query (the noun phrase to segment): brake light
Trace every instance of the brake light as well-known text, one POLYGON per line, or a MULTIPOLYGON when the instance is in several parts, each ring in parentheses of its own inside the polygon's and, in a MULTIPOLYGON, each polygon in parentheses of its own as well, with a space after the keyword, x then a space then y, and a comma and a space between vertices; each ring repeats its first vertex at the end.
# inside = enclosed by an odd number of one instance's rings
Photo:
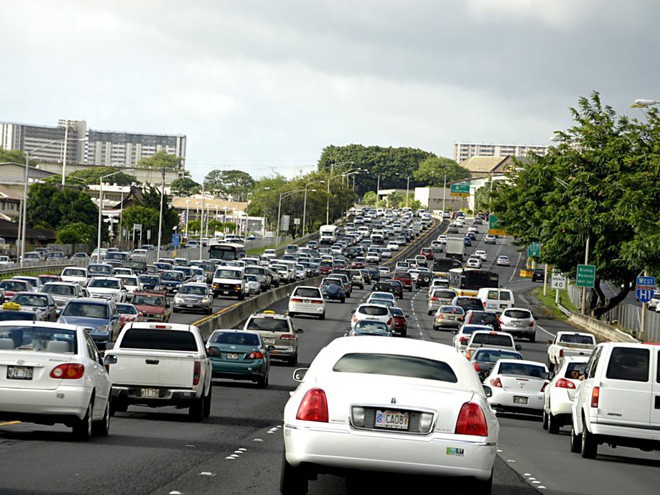
POLYGON ((591 402, 591 407, 594 408, 598 408, 600 391, 599 387, 595 387, 592 389, 591 402))
POLYGON ((195 361, 194 365, 193 378, 193 385, 198 385, 201 377, 201 362, 199 361, 195 361))
POLYGON ((534 327, 535 325, 535 321, 532 320, 529 325, 529 327, 534 327))
POLYGON ((571 381, 564 378, 560 378, 555 384, 555 387, 560 388, 572 389, 576 389, 576 388, 575 384, 571 381))
POLYGON ((353 322, 357 322, 357 316, 355 313, 353 317, 353 322))
POLYGON ((281 340, 294 340, 295 336, 292 334, 282 334, 280 337, 281 340))
POLYGON ((392 324, 392 318, 389 318, 387 324, 388 326, 392 324))
POLYGON ((481 370, 481 369, 478 363, 476 361, 473 366, 474 366, 475 371, 480 372, 481 370))
POLYGON ((264 354, 262 352, 258 351, 253 351, 248 357, 248 359, 262 359, 264 358, 264 354))
POLYGON ((295 303, 302 303, 303 301, 302 299, 294 298, 295 299, 291 299, 290 302, 295 303))
POLYGON ((492 386, 495 387, 499 388, 503 388, 503 386, 499 377, 495 377, 495 378, 490 380, 492 386))
POLYGON ((443 319, 445 318, 443 314, 442 313, 439 313, 436 315, 436 319, 443 319))
POLYGON ((564 352, 563 349, 560 349, 559 353, 559 357, 562 358, 564 356, 564 352))
POLYGON ((461 337, 460 339, 459 337, 459 342, 460 344, 464 344, 468 342, 469 342, 469 338, 465 337, 461 337))
POLYGON ((485 302, 484 300, 483 303, 482 302, 484 308, 486 308, 487 304, 486 300, 485 302))
POLYGON ((545 381, 540 391, 543 392, 544 392, 549 382, 545 381))
POLYGON ((309 390, 302 399, 297 412, 296 419, 301 420, 308 421, 323 422, 327 423, 329 419, 327 400, 326 393, 321 389, 315 388, 309 390))
POLYGON ((464 403, 459 414, 455 429, 455 434, 482 436, 488 436, 488 425, 483 410, 477 403, 468 402, 464 403))
POLYGON ((314 304, 323 304, 324 301, 322 300, 312 300, 311 303, 314 304))
POLYGON ((436 301, 439 299, 436 297, 431 297, 431 301, 436 301))
POLYGON ((62 364, 54 368, 50 373, 50 377, 56 379, 79 379, 83 377, 84 373, 84 365, 75 363, 69 363, 67 364, 62 364))

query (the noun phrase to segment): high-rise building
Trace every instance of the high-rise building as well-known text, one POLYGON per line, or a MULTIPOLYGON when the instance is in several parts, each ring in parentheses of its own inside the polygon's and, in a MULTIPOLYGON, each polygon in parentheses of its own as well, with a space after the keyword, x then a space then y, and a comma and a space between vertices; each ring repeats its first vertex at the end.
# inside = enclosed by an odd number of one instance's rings
POLYGON ((466 143, 454 143, 454 160, 460 163, 472 157, 479 156, 493 157, 494 156, 508 156, 525 157, 529 154, 546 155, 548 151, 549 146, 525 145, 486 144, 466 143))
POLYGON ((60 119, 56 127, 0 122, 0 146, 8 150, 17 150, 29 152, 32 159, 50 162, 62 162, 64 158, 64 147, 66 142, 66 162, 71 164, 76 163, 81 164, 134 166, 140 159, 152 156, 157 152, 162 150, 169 154, 175 155, 185 160, 186 150, 186 135, 165 135, 89 130, 85 121, 60 119))

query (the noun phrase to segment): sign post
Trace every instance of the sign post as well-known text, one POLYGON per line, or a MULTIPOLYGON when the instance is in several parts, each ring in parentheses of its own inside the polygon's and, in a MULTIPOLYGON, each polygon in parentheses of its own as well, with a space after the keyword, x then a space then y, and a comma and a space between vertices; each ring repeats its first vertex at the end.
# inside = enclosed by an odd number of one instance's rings
MULTIPOLYGON (((552 272, 551 279, 551 289, 555 289, 555 303, 559 305, 559 290, 565 290, 567 287, 567 280, 565 276, 561 273, 557 272, 552 272)), ((547 268, 546 271, 547 274, 547 268)))
POLYGON ((648 308, 648 302, 650 302, 654 296, 655 292, 655 285, 656 281, 655 277, 646 275, 646 271, 644 276, 638 276, 636 280, 636 297, 642 304, 640 323, 640 337, 644 334, 646 327, 646 311, 648 308))

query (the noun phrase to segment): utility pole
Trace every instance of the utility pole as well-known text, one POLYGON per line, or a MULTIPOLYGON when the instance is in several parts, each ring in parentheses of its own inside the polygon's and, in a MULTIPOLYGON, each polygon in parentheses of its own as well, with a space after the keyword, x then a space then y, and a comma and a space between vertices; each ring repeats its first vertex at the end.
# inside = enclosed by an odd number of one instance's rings
POLYGON ((162 170, 161 197, 160 208, 159 223, 158 238, 157 255, 157 259, 159 259, 160 255, 162 239, 162 228, 164 203, 165 189, 164 191, 165 185, 165 175, 166 171, 164 167, 162 170))
MULTIPOLYGON (((581 312, 582 314, 586 314, 586 287, 582 287, 581 302, 581 312)), ((588 266, 589 257, 589 253, 590 239, 591 238, 587 237, 585 249, 585 259, 584 264, 588 266)))
POLYGON ((445 173, 444 177, 443 188, 443 198, 442 207, 443 215, 444 215, 446 204, 446 187, 447 177, 445 173))

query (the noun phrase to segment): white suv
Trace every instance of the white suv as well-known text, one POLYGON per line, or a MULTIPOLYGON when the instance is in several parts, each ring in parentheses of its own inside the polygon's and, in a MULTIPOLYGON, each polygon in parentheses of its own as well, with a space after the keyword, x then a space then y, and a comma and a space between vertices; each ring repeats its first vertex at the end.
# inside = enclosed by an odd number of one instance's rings
POLYGON ((298 286, 293 291, 290 296, 288 308, 288 313, 291 317, 305 314, 306 315, 318 316, 320 320, 325 318, 325 300, 319 288, 310 286, 298 286))

